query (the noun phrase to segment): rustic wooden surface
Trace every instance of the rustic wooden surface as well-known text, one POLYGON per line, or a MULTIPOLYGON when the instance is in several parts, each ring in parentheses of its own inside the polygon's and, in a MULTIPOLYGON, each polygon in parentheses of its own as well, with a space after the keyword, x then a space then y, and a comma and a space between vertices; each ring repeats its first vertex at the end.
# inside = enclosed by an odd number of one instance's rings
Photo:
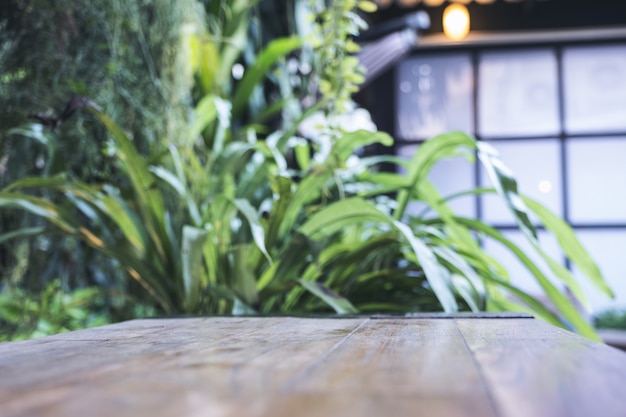
POLYGON ((365 416, 462 416, 493 417, 626 416, 626 353, 528 318, 433 317, 427 318, 203 318, 138 320, 29 341, 0 344, 0 416, 58 417, 89 416, 144 417, 177 416, 365 416))

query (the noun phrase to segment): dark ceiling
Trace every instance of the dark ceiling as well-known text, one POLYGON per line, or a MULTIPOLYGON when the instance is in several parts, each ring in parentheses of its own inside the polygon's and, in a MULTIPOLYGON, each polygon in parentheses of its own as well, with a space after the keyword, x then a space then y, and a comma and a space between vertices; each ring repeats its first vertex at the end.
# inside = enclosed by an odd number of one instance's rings
MULTIPOLYGON (((509 31, 562 29, 616 26, 626 26, 626 0, 526 0, 513 3, 502 0, 497 0, 491 4, 480 4, 473 2, 467 5, 471 18, 471 31, 509 31)), ((428 12, 431 22, 431 27, 425 33, 434 33, 443 31, 441 20, 443 11, 450 2, 446 2, 442 5, 437 7, 427 7, 422 4, 409 8, 394 5, 379 9, 376 13, 368 17, 371 29, 379 23, 398 18, 414 11, 423 10, 428 12)))

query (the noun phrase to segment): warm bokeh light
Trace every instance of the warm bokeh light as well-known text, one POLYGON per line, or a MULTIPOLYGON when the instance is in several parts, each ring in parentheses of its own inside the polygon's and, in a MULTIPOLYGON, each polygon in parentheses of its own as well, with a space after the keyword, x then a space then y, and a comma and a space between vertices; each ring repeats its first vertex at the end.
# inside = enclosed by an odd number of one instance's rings
MULTIPOLYGON (((392 4, 395 4, 401 7, 412 7, 418 4, 422 3, 429 7, 437 7, 442 5, 446 0, 373 0, 377 5, 383 8, 388 7, 392 4)), ((457 3, 468 4, 474 1, 479 4, 492 4, 498 0, 449 0, 457 3)), ((528 0, 504 0, 505 2, 510 3, 517 3, 528 0)), ((538 1, 547 1, 545 0, 535 0, 538 1)))
POLYGON ((538 187, 539 191, 543 193, 547 193, 551 192, 553 188, 552 183, 548 180, 541 180, 540 182, 539 180, 538 187))
POLYGON ((443 17, 443 26, 444 32, 451 40, 460 40, 466 37, 469 32, 470 26, 470 19, 468 10, 463 4, 455 3, 450 5, 444 10, 443 17))

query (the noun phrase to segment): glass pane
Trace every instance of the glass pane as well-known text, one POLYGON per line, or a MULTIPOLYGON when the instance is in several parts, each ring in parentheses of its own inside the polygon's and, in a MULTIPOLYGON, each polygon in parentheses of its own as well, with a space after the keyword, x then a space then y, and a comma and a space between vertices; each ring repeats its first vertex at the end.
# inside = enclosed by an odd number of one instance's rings
MULTIPOLYGON (((517 258, 505 247, 499 243, 492 240, 485 240, 484 245, 485 251, 497 260, 508 271, 511 283, 532 295, 544 294, 541 286, 537 283, 536 279, 517 258)), ((544 273, 559 288, 564 288, 564 286, 553 279, 549 268, 540 256, 536 252, 520 231, 502 231, 503 235, 521 249, 544 273)), ((553 236, 545 232, 540 231, 538 234, 541 246, 548 255, 558 262, 563 262, 563 258, 556 240, 553 236)))
POLYGON ((492 52, 481 54, 479 64, 478 99, 478 125, 480 136, 491 138, 502 136, 556 135, 560 131, 558 111, 557 66, 555 55, 552 50, 533 50, 535 51, 492 52))
POLYGON ((626 138, 587 138, 583 139, 570 139, 566 142, 567 170, 569 185, 568 189, 570 218, 573 222, 595 222, 599 223, 626 222, 626 138))
POLYGON ((586 294, 591 306, 592 312, 598 312, 611 307, 626 307, 626 264, 624 260, 624 254, 626 247, 626 230, 578 230, 577 235, 583 245, 589 252, 600 268, 605 278, 615 293, 616 298, 612 300, 596 289, 580 271, 574 268, 574 273, 586 294))
MULTIPOLYGON (((456 158, 445 159, 440 161, 434 165, 430 173, 429 178, 442 197, 475 188, 475 182, 474 165, 470 163, 464 157, 454 157, 456 158)), ((455 213, 462 216, 476 218, 475 202, 475 198, 471 196, 465 196, 460 198, 456 198, 447 202, 455 213)), ((406 145, 398 148, 398 155, 407 159, 412 157, 417 148, 417 145, 406 145)), ((413 215, 419 213, 426 208, 426 204, 412 204, 409 210, 413 215)))
POLYGON ((472 65, 468 54, 457 54, 453 55, 409 58, 398 65, 397 80, 397 131, 400 138, 407 139, 426 139, 439 134, 454 130, 460 130, 466 132, 473 132, 473 107, 472 103, 473 79, 472 65))
MULTIPOLYGON (((489 142, 499 153, 504 164, 510 168, 518 182, 518 190, 523 194, 540 202, 557 215, 562 216, 562 201, 561 197, 562 181, 560 157, 560 148, 558 140, 554 139, 536 140, 494 141, 489 142)), ((481 195, 482 209, 482 219, 489 223, 502 224, 515 224, 514 219, 498 195, 481 195)), ((483 187, 493 187, 487 175, 485 169, 481 167, 480 182, 483 187)))
POLYGON ((595 46, 591 47, 575 47, 565 49, 563 55, 565 106, 565 124, 567 133, 580 133, 618 131, 626 130, 626 70, 626 46, 595 46))

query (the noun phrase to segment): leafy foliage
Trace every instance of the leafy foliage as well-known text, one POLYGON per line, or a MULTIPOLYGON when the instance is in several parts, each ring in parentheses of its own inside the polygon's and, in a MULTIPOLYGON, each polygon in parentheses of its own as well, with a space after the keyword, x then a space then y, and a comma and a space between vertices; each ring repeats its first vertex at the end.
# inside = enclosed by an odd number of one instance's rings
MULTIPOLYGON (((203 6, 194 0, 168 1, 154 0, 110 1, 97 7, 85 0, 63 0, 51 2, 38 0, 5 0, 0 10, 0 101, 3 110, 0 116, 0 188, 28 176, 52 176, 62 173, 88 183, 107 181, 117 184, 113 159, 108 157, 108 133, 96 118, 86 112, 75 112, 71 118, 53 129, 28 123, 31 114, 55 117, 72 96, 85 95, 106 109, 144 155, 155 153, 188 128, 188 114, 193 106, 190 99, 193 78, 181 49, 181 30, 193 32, 203 25, 203 6)), ((32 292, 40 291, 48 282, 58 278, 71 288, 99 285, 120 291, 128 291, 115 264, 79 242, 57 234, 40 235, 27 239, 13 240, 0 246, 0 274, 3 280, 32 292)), ((0 230, 7 231, 23 227, 47 227, 40 220, 24 212, 12 211, 0 215, 0 230)))
POLYGON ((347 110, 346 103, 350 101, 352 94, 358 91, 358 85, 364 81, 363 69, 359 64, 358 58, 354 56, 360 48, 353 39, 359 32, 367 27, 366 22, 355 12, 359 9, 371 12, 377 8, 373 2, 358 0, 348 0, 333 2, 326 4, 314 1, 310 2, 314 11, 312 28, 310 34, 310 43, 315 53, 319 74, 319 91, 323 100, 328 101, 328 113, 336 112, 341 113, 347 110))
POLYGON ((613 308, 601 312, 597 314, 593 317, 593 322, 595 327, 601 329, 609 329, 626 330, 626 310, 622 309, 613 308))
MULTIPOLYGON (((286 62, 304 44, 294 36, 265 41, 249 60, 244 42, 255 3, 227 0, 206 4, 207 29, 187 34, 186 43, 196 84, 189 126, 157 152, 145 152, 128 132, 100 109, 89 105, 86 109, 104 126, 109 144, 107 163, 114 179, 84 180, 49 165, 54 158, 47 159, 43 176, 30 176, 15 181, 0 190, 0 210, 6 214, 17 208, 45 221, 0 233, 0 243, 17 238, 44 238, 52 233, 72 238, 109 259, 131 282, 125 287, 136 296, 139 305, 148 304, 159 313, 228 314, 335 312, 339 313, 486 310, 527 310, 554 324, 571 328, 593 339, 595 332, 560 291, 565 284, 584 303, 584 295, 569 271, 544 253, 530 216, 536 216, 558 239, 565 253, 603 293, 612 294, 598 270, 567 225, 537 203, 519 194, 516 181, 491 147, 457 131, 425 141, 408 163, 389 156, 363 157, 362 149, 371 145, 390 146, 394 140, 384 133, 342 125, 341 120, 352 113, 349 97, 361 79, 352 53, 357 49, 350 39, 361 25, 355 8, 369 8, 371 3, 348 0, 333 3, 313 20, 312 51, 317 60, 309 77, 319 88, 320 98, 309 108, 287 85, 279 83, 278 90, 287 93, 279 102, 264 109, 268 79, 289 78, 286 62), (536 266, 526 253, 487 224, 455 215, 446 202, 455 196, 441 196, 428 180, 430 169, 441 160, 464 153, 472 162, 475 154, 491 176, 493 190, 468 190, 468 193, 495 192, 503 199, 533 250, 546 262, 536 266), (504 267, 481 249, 480 239, 492 239, 507 248, 531 272, 558 312, 549 311, 540 301, 512 284, 504 267), (380 172, 380 163, 403 165, 406 173, 380 172), (238 62, 246 68, 240 80, 232 80, 230 70, 238 62), (419 202, 431 210, 427 213, 415 213, 409 208, 419 202)), ((57 152, 53 142, 32 124, 19 131, 45 145, 49 155, 57 152)))
POLYGON ((0 296, 0 341, 18 340, 44 336, 79 329, 107 324, 109 319, 101 292, 98 288, 90 288, 78 290, 68 293, 62 291, 60 280, 54 280, 48 284, 40 294, 31 295, 18 288, 3 291, 0 296))
MULTIPOLYGON (((456 217, 426 180, 429 168, 440 158, 452 156, 462 147, 481 150, 480 144, 458 132, 433 138, 417 152, 406 175, 391 180, 389 173, 383 186, 368 168, 351 170, 345 165, 357 147, 377 142, 389 145, 391 139, 382 134, 363 131, 348 132, 339 138, 324 161, 314 166, 299 184, 278 169, 277 152, 267 152, 268 142, 229 143, 216 160, 226 156, 237 158, 219 167, 238 165, 246 154, 242 169, 206 173, 222 185, 205 205, 188 196, 190 182, 178 160, 178 174, 168 172, 162 167, 150 167, 110 119, 94 110, 116 139, 118 159, 132 186, 132 192, 117 190, 109 184, 95 187, 58 177, 47 179, 25 179, 0 192, 0 206, 17 206, 44 217, 63 230, 115 259, 144 287, 165 312, 272 312, 323 311, 326 305, 341 313, 360 311, 350 300, 350 294, 371 294, 363 302, 365 309, 387 310, 371 288, 393 289, 394 282, 415 295, 389 310, 420 311, 433 308, 433 298, 445 311, 524 308, 555 324, 568 324, 592 338, 595 333, 541 269, 534 265, 525 254, 495 230, 477 221, 456 217), (472 233, 501 242, 528 267, 562 315, 558 317, 510 282, 503 267, 486 255, 472 233), (15 190, 36 187, 63 192, 90 221, 83 225, 61 207, 15 190), (164 207, 164 190, 158 179, 164 179, 187 203, 186 224, 174 223, 175 216, 164 207), (404 196, 428 203, 441 217, 424 218, 405 215, 404 196), (248 197, 240 187, 263 174, 274 189, 253 188, 253 195, 248 197), (389 204, 389 184, 397 184, 398 204, 389 204), (251 198, 260 191, 268 192, 267 199, 251 198), (515 303, 505 295, 514 294, 522 303, 515 303), (269 208, 264 217, 261 206, 269 208), (344 188, 343 198, 336 191, 344 188)), ((512 211, 522 225, 529 228, 528 239, 537 239, 524 200, 517 195, 515 181, 491 167, 496 173, 492 179, 504 197, 518 201, 512 211)), ((537 210, 548 229, 556 230, 560 241, 570 242, 570 248, 580 248, 575 235, 543 210, 537 210)), ((574 280, 554 262, 548 262, 552 272, 570 286, 574 280)), ((607 293, 607 288, 597 270, 590 269, 592 280, 607 293)), ((483 163, 503 166, 491 149, 488 158, 482 157, 483 163)), ((574 262, 593 265, 591 259, 580 251, 574 262)), ((192 153, 188 155, 190 165, 202 169, 192 153)), ((181 157, 179 151, 172 147, 172 156, 181 157)), ((536 249, 542 253, 539 243, 534 242, 536 249)))

